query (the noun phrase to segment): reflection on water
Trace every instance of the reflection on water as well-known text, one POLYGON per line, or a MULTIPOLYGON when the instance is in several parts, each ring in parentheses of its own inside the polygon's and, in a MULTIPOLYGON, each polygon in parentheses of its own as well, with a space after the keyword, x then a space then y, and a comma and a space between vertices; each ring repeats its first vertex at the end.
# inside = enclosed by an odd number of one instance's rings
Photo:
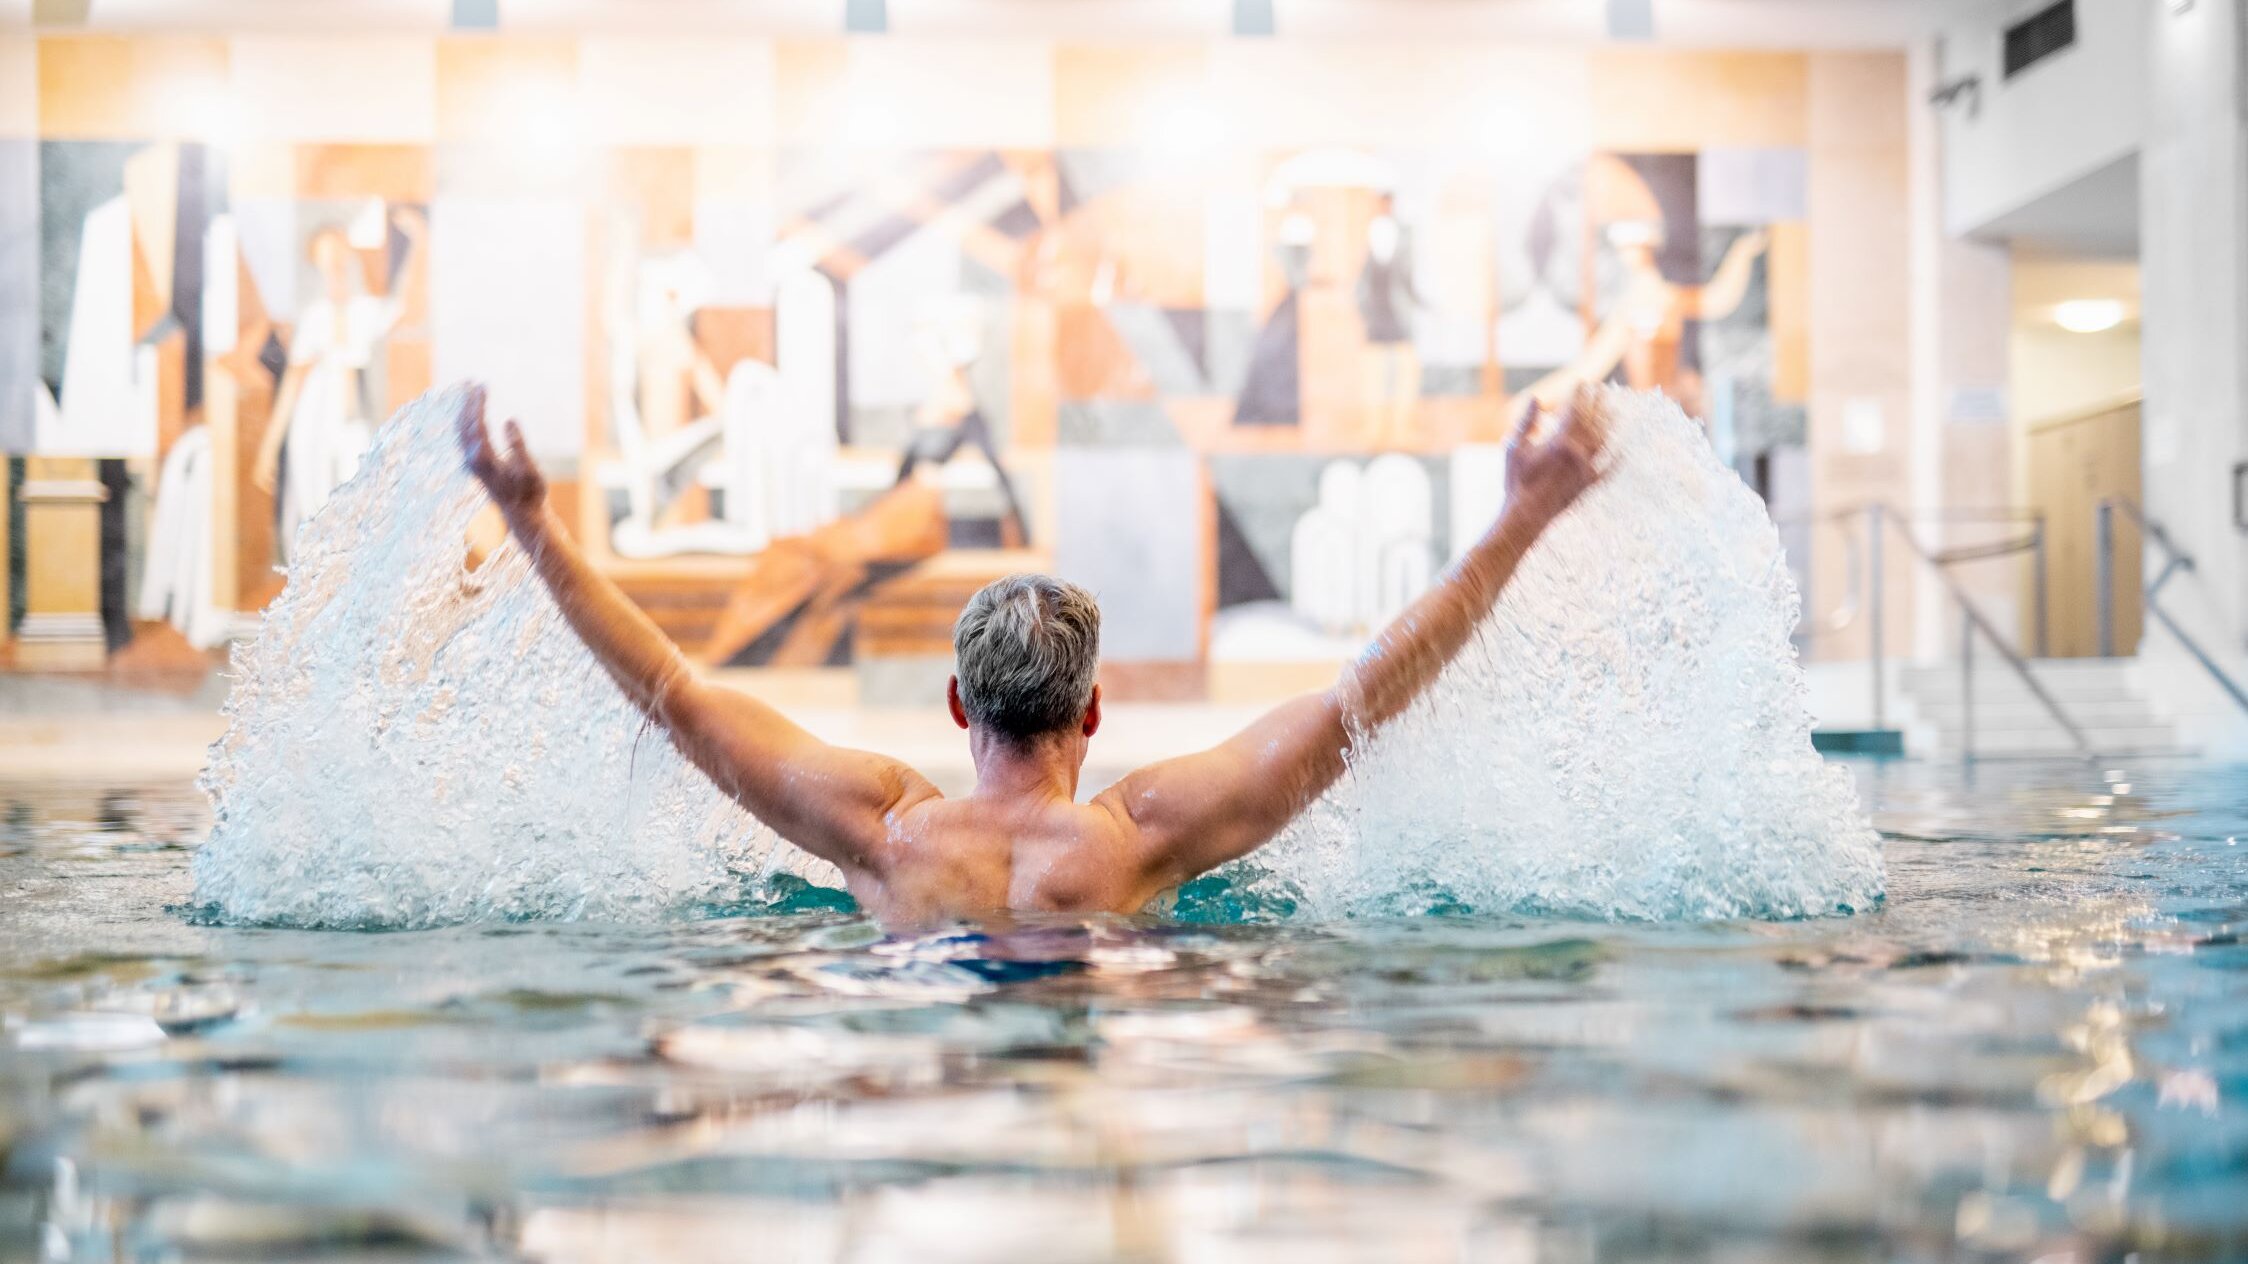
POLYGON ((1661 925, 1446 918, 1243 924, 1134 919, 1030 922, 895 941, 844 910, 637 924, 521 923, 368 935, 204 927, 171 911, 189 900, 188 854, 209 823, 193 791, 0 787, 0 1259, 533 1258, 547 1260, 1492 1260, 2241 1259, 2248 1249, 2248 769, 2073 765, 1861 768, 1860 791, 1888 838, 1889 902, 1854 919, 1661 925))

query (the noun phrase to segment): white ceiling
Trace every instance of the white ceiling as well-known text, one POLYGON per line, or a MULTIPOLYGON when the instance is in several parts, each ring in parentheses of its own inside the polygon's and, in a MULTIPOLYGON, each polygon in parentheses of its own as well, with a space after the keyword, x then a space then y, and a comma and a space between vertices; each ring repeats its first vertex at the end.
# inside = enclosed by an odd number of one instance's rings
MULTIPOLYGON (((1662 0, 1653 0, 1657 43, 1708 46, 1813 48, 1898 47, 1934 29, 1943 13, 1956 14, 1960 0, 1662 0)), ((1580 42, 1605 40, 1606 0, 1272 0, 1280 38, 1475 38, 1580 42)), ((900 35, 1112 39, 1211 38, 1229 34, 1233 0, 887 0, 891 31, 900 35)), ((219 33, 269 32, 441 31, 449 27, 450 0, 91 0, 88 22, 40 30, 153 30, 219 33)), ((844 0, 499 0, 502 30, 761 33, 775 35, 840 34, 844 0)), ((0 21, 30 25, 34 0, 0 0, 0 21)))
POLYGON ((2018 248, 2065 256, 2098 259, 2137 259, 2139 243, 2139 157, 2135 151, 1990 222, 1976 232, 1977 237, 2008 242, 2018 248))

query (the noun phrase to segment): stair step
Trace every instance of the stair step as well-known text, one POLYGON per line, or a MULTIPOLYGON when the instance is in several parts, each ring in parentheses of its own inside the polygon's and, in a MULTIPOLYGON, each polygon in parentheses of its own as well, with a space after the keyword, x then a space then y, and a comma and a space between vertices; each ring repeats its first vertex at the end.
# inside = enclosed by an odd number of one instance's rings
MULTIPOLYGON (((2137 726, 2163 723, 2141 699, 2132 697, 2096 700, 2060 699, 2061 710, 2075 723, 2090 726, 2137 726)), ((2052 723, 2051 713, 2033 697, 1987 699, 1978 692, 1973 705, 1976 722, 1994 727, 2020 727, 2052 723)), ((1965 711, 1959 698, 1955 696, 1919 697, 1914 699, 1919 717, 1938 724, 1957 724, 1965 711)))
MULTIPOLYGON (((2126 741, 2135 742, 2175 738, 2175 726, 2157 723, 2140 725, 2096 725, 2080 726, 2082 731, 2093 740, 2126 741)), ((1977 738, 1998 741, 2049 734, 2065 736, 2067 731, 2055 724, 1988 726, 1979 723, 1973 728, 1977 738)), ((1936 725, 1934 730, 1946 737, 1955 737, 1963 730, 1953 725, 1936 725)))
MULTIPOLYGON (((2073 753, 2078 747, 2065 731, 2053 727, 2039 730, 1976 731, 1972 745, 1976 753, 2073 753)), ((2177 733, 2167 727, 2128 729, 2094 729, 2086 731, 2087 745, 2095 752, 2120 753, 2178 749, 2177 733)), ((1937 734, 1936 750, 1955 753, 1963 747, 1962 734, 1952 729, 1937 734)))
MULTIPOLYGON (((2141 693, 2130 659, 2041 659, 2027 664, 2035 681, 2084 733, 2090 750, 2105 755, 2175 753, 2182 749, 2175 726, 2152 712, 2141 693)), ((2079 753, 2075 742, 2032 690, 2002 659, 1977 654, 1973 679, 1973 754, 1982 758, 2065 756, 2079 753)), ((1933 737, 1935 754, 1961 753, 1965 726, 1957 664, 1908 666, 1900 680, 1916 711, 1922 732, 1933 737)))
MULTIPOLYGON (((2041 686, 2058 697, 2133 696, 2137 691, 2135 677, 2126 660, 2065 660, 2043 659, 2028 661, 2028 670, 2041 686)), ((1960 673, 1956 663, 1907 667, 1901 681, 1908 693, 1923 694, 1957 691, 1960 673)), ((2011 690, 2027 693, 2027 687, 2004 660, 1994 655, 1977 654, 1974 675, 1977 692, 2011 690)))
MULTIPOLYGON (((2046 694, 2065 699, 2139 698, 2143 696, 2141 688, 2132 682, 2053 679, 2038 675, 2034 681, 2046 694)), ((2034 696, 2029 684, 2010 672, 1978 666, 1970 684, 1977 697, 2034 696)), ((1935 679, 1905 682, 1905 692, 1914 696, 1934 698, 1957 697, 1960 691, 1960 677, 1954 672, 1935 679)))

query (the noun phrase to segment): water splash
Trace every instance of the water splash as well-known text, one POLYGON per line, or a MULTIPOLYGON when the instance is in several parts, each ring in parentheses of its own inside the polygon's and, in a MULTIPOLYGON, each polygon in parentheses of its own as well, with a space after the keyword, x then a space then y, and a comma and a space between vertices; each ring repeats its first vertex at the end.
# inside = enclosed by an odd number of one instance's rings
POLYGON ((1717 459, 1699 427, 1663 396, 1611 390, 1614 467, 1531 551, 1474 640, 1414 706, 1357 750, 1346 778, 1265 852, 1249 886, 1283 893, 1308 915, 1461 909, 1611 918, 1793 917, 1867 909, 1884 890, 1880 850, 1847 774, 1812 750, 1806 684, 1791 642, 1800 604, 1776 531, 1760 501, 1717 459))
MULTIPOLYGON (((1761 506, 1670 403, 1618 393, 1615 471, 1530 554, 1490 620, 1436 688, 1356 755, 1350 775, 1270 849, 1223 876, 1225 907, 1317 917, 1461 910, 1636 918, 1808 915, 1867 907, 1881 892, 1880 854, 1846 777, 1811 751, 1804 685, 1789 642, 1798 606, 1776 536, 1761 506)), ((512 544, 471 573, 461 542, 485 501, 458 461, 451 428, 460 396, 453 390, 423 397, 385 425, 359 473, 302 530, 288 584, 251 643, 237 647, 228 726, 203 779, 216 825, 195 859, 196 901, 217 921, 328 927, 405 927, 504 918, 624 918, 715 909, 795 908, 807 877, 834 884, 833 870, 776 840, 644 725, 575 637, 512 544)))
POLYGON ((214 830, 194 859, 196 901, 217 920, 323 927, 396 927, 530 917, 618 918, 738 897, 744 882, 798 856, 717 791, 631 708, 570 630, 512 542, 471 573, 463 541, 486 499, 463 469, 451 427, 462 397, 458 389, 424 395, 383 427, 359 472, 301 529, 285 592, 271 605, 254 640, 236 647, 226 735, 212 748, 202 785, 214 808, 214 830))

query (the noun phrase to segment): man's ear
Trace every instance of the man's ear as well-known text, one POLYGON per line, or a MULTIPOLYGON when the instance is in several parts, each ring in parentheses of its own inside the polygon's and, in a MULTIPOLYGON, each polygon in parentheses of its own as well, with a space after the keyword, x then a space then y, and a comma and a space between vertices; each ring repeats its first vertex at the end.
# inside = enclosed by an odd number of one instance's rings
POLYGON ((947 692, 947 703, 949 712, 958 727, 964 730, 969 729, 969 720, 960 696, 957 675, 948 677, 947 692))
POLYGON ((1082 734, 1089 738, 1096 734, 1100 726, 1102 717, 1101 706, 1101 689, 1097 683, 1093 690, 1082 724, 1082 734))

